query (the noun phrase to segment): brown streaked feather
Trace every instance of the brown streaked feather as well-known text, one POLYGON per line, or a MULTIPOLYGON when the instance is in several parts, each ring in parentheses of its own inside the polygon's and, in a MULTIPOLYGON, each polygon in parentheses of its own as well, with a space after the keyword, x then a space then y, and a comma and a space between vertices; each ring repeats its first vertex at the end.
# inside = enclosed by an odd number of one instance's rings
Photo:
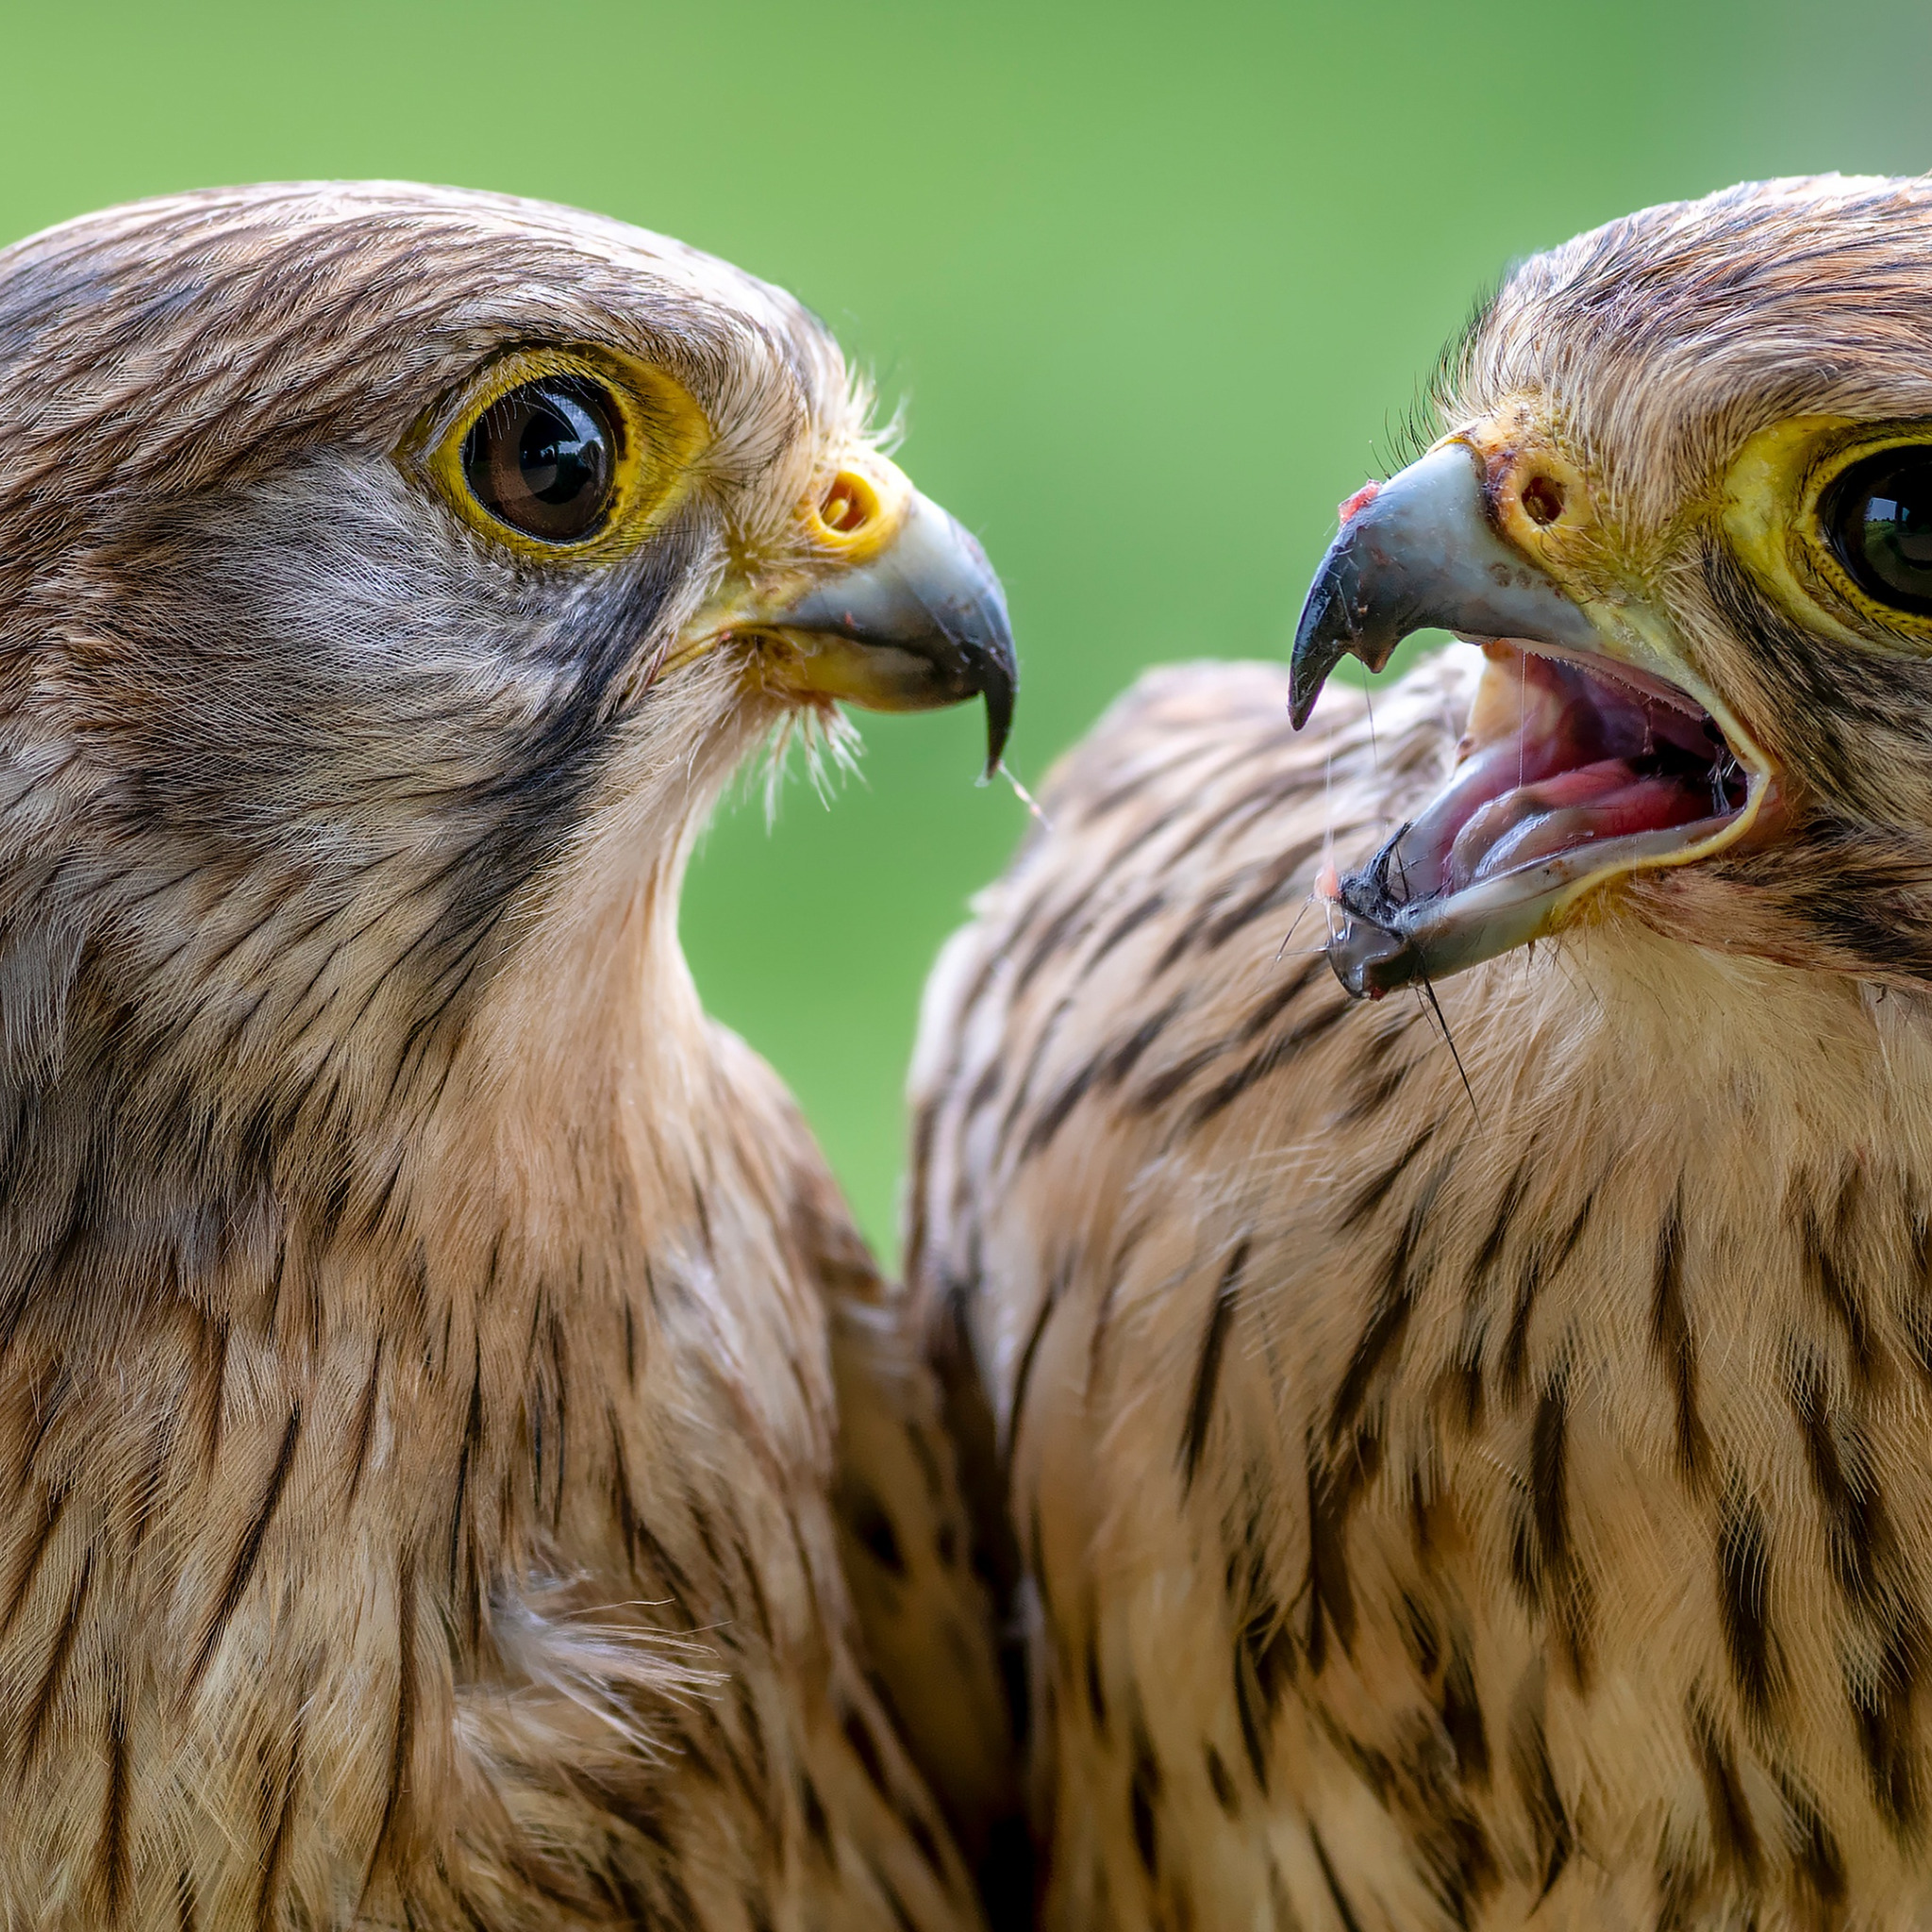
POLYGON ((1932 1040, 1915 1005, 1778 964, 1689 950, 1632 922, 1605 922, 1441 984, 1440 1000, 1481 1107, 1475 1120, 1441 1038, 1370 1004, 1342 1008, 1272 1077, 1204 1108, 1241 1058, 1227 1047, 1264 1010, 1260 1041, 1326 1010, 1322 980, 1280 947, 1329 838, 1340 860, 1369 851, 1439 779, 1459 731, 1470 675, 1454 655, 1424 667, 1374 709, 1334 692, 1303 741, 1284 732, 1285 673, 1205 665, 1147 678, 1058 771, 1042 800, 1050 819, 945 955, 929 991, 914 1097, 922 1121, 915 1290, 961 1322, 1011 1457, 1011 1508, 1031 1537, 1032 1694, 1054 1927, 1193 1923, 1457 1928, 1905 1924, 1932 1894, 1916 1817, 1927 1749, 1921 1606, 1932 1599, 1932 1433, 1917 1368, 1924 1273, 1919 1204, 1932 1197, 1932 1040), (1206 963, 1175 939, 1203 931, 1283 851, 1307 852, 1290 891, 1206 963), (1079 902, 1046 958, 1008 940, 1012 921, 1079 902), (1159 1019, 1129 1086, 1079 1077, 1159 1019), (1245 1242, 1242 1294, 1222 1323, 1226 1254, 1245 1242), (1253 815, 1230 808, 1268 775, 1277 801, 1253 815), (1373 1107, 1361 1098, 1391 1064, 1403 1071, 1373 1107), (1114 1713, 1141 1712, 1145 1755, 1114 1713), (1858 1147, 1857 1191, 1836 1149, 1858 1147))
POLYGON ((665 674, 667 648, 734 557, 780 551, 830 450, 865 438, 864 405, 829 337, 788 296, 676 243, 567 208, 401 184, 297 184, 179 197, 91 217, 0 252, 0 1920, 24 1925, 527 1932, 556 1924, 710 1932, 967 1932, 983 1922, 944 1816, 886 1711, 960 1774, 959 1816, 1002 1777, 1003 1709, 919 1730, 920 1641, 935 1645, 933 1680, 981 1696, 992 1649, 974 1585, 934 1553, 963 1539, 924 1368, 833 1341, 846 1305, 886 1302, 807 1134, 768 1071, 704 1017, 675 942, 675 903, 693 838, 724 785, 787 713, 735 647, 665 674), (712 432, 673 512, 596 571, 550 569, 492 544, 393 458, 400 440, 506 347, 599 347, 669 371, 712 432), (842 1399, 916 1590, 879 1611, 834 1515, 842 1399))
POLYGON ((1257 667, 1193 666, 1143 679, 1056 773, 1038 830, 943 957, 929 990, 915 1077, 914 1289, 984 1383, 1027 1561, 1011 1597, 1031 1618, 1033 1747, 1053 1928, 1262 1923, 1365 1931, 1814 1931, 1917 1925, 1932 1915, 1924 1807, 1932 1529, 1926 1226, 1932 1191, 1932 668, 1923 619, 1835 591, 1790 541, 1809 608, 1737 542, 1732 492, 1748 439, 1790 419, 1833 419, 1923 446, 1932 419, 1932 180, 1824 177, 1742 186, 1607 224, 1515 269, 1442 364, 1437 426, 1486 448, 1527 424, 1587 484, 1591 526, 1557 573, 1575 597, 1646 610, 1776 765, 1780 818, 1756 845, 1600 889, 1572 908, 1561 935, 1424 988, 1425 1010, 1341 1005, 1315 961, 1286 957, 1323 858, 1358 867, 1439 788, 1470 712, 1470 674, 1453 656, 1417 670, 1375 708, 1332 691, 1303 739, 1286 728, 1287 677, 1257 667), (1221 1268, 1237 1239, 1247 1257, 1239 1304, 1225 1307, 1221 1268), (1220 1768, 1150 1782, 1140 1764, 1220 1768), (1290 1650, 1263 1674, 1257 1640, 1290 1650))

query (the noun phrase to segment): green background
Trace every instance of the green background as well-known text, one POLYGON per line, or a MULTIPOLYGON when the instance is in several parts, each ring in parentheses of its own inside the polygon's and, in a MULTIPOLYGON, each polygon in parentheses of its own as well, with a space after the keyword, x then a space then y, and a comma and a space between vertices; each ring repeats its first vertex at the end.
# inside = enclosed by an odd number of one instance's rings
MULTIPOLYGON (((121 198, 246 178, 395 175, 518 192, 587 206, 678 235, 798 291, 908 408, 908 470, 983 537, 1008 587, 1025 675, 1010 763, 1030 781, 1145 664, 1189 655, 1279 655, 1340 498, 1382 464, 1440 346, 1507 261, 1634 207, 1761 175, 1831 169, 1908 172, 1932 164, 1932 9, 1919 4, 980 4, 954 8, 856 0, 445 6, 8 6, 0 12, 0 240, 121 198)), ((711 833, 685 904, 685 940, 708 1002, 769 1056, 801 1096, 874 1238, 891 1251, 902 1152, 901 1087, 924 972, 975 886, 996 872, 1024 824, 1010 792, 974 788, 976 717, 867 720, 865 774, 826 809, 795 784, 771 835, 756 799, 711 833)))

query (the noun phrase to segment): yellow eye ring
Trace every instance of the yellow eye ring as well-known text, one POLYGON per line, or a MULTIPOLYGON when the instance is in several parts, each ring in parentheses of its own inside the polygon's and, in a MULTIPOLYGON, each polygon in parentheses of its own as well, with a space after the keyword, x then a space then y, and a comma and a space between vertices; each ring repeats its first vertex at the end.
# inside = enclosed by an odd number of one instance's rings
POLYGON ((1748 440, 1725 478, 1723 514, 1726 534, 1753 575, 1793 614, 1813 627, 1864 649, 1932 652, 1932 616, 1877 596, 1857 579, 1827 520, 1833 513, 1838 486, 1853 470, 1886 452, 1932 445, 1932 424, 1915 422, 1874 423, 1813 415, 1772 425, 1748 440))
POLYGON ((522 558, 552 565, 607 561, 629 551, 675 507, 689 485, 692 461, 708 439, 710 426, 690 393, 664 371, 599 344, 517 348, 493 359, 413 426, 397 453, 406 467, 424 477, 474 531, 522 558), (584 437, 588 467, 541 473, 551 505, 564 504, 575 482, 597 494, 577 530, 566 507, 550 514, 527 487, 520 503, 507 503, 508 489, 491 486, 517 483, 514 450, 508 467, 485 446, 501 424, 508 435, 532 417, 531 397, 570 420, 552 426, 563 434, 574 422, 584 437))

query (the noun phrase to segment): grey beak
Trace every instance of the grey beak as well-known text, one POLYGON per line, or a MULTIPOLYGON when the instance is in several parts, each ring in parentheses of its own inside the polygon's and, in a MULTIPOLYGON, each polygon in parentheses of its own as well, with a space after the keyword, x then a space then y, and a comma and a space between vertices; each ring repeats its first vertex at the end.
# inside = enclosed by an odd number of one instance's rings
POLYGON ((775 628, 851 641, 866 652, 864 702, 884 709, 929 709, 979 696, 985 700, 988 730, 987 777, 997 770, 1010 725, 1019 677, 1004 591, 977 541, 936 503, 915 491, 900 531, 877 557, 820 584, 794 604, 766 621, 775 628))
POLYGON ((1582 610, 1495 531, 1486 509, 1476 451, 1452 442, 1433 451, 1391 478, 1342 528, 1322 561, 1300 615, 1291 658, 1291 712, 1296 729, 1305 724, 1328 676, 1343 656, 1352 653, 1374 671, 1381 671, 1398 641, 1418 629, 1437 627, 1479 639, 1515 638, 1581 650, 1601 649, 1596 633, 1582 610))

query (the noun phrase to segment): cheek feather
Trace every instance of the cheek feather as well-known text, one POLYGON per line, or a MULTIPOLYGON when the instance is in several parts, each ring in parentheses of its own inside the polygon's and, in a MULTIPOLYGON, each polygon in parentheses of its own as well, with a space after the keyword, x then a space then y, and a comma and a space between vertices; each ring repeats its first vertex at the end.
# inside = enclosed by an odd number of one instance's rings
POLYGON ((421 1932, 504 1932, 550 1918, 705 1931, 884 1915, 936 1932, 980 1923, 964 1862, 875 1686, 890 1683, 970 1826, 1011 1808, 1007 1715, 932 1389, 794 1108, 756 1057, 706 1019, 676 943, 676 898, 698 826, 783 708, 733 655, 666 668, 726 570, 721 525, 792 514, 847 396, 837 350, 791 299, 676 244, 570 210, 395 183, 232 190, 108 212, 0 254, 0 1773, 18 1828, 0 1832, 0 1897, 80 1924, 407 1923, 421 1932), (588 387, 625 358, 686 392, 715 434, 658 496, 621 489, 642 435, 617 391, 588 387), (406 432, 465 405, 509 357, 519 378, 458 426, 453 453, 475 514, 425 473, 406 432), (891 1515, 890 1591, 875 1591, 833 1512, 834 1477, 891 1515))
POLYGON ((1923 1296, 1932 1152, 1924 1023, 1900 1014, 1882 1052, 1865 1003, 1837 979, 1702 952, 1618 922, 1445 984, 1440 1003, 1477 1102, 1474 1115, 1425 1004, 1344 1000, 1316 958, 1281 958, 1282 936, 1329 850, 1364 850, 1430 786, 1467 688, 1441 663, 1376 703, 1374 739, 1358 704, 1312 743, 1276 737, 1286 681, 1221 666, 1170 674, 1124 705, 1056 777, 1047 821, 949 956, 927 1007, 920 1064, 915 1276, 968 1324, 1008 1427, 1050 1681, 1035 1717, 1053 1729, 1063 1799, 1101 1790, 1062 1857, 1139 1897, 1266 1901, 1268 1871, 1242 1849, 1254 1822, 1307 1846, 1312 1911, 1358 1911, 1412 1883, 1419 1924, 1453 1897, 1471 1924, 1505 1924, 1614 1887, 1699 1914, 1774 1898, 1819 1918, 1905 1889, 1924 1806, 1925 1583, 1904 1524, 1925 1516, 1923 1296), (1327 1806, 1368 1781, 1373 1828, 1337 1827, 1327 1806), (1222 930, 1263 889, 1277 916, 1222 930))

